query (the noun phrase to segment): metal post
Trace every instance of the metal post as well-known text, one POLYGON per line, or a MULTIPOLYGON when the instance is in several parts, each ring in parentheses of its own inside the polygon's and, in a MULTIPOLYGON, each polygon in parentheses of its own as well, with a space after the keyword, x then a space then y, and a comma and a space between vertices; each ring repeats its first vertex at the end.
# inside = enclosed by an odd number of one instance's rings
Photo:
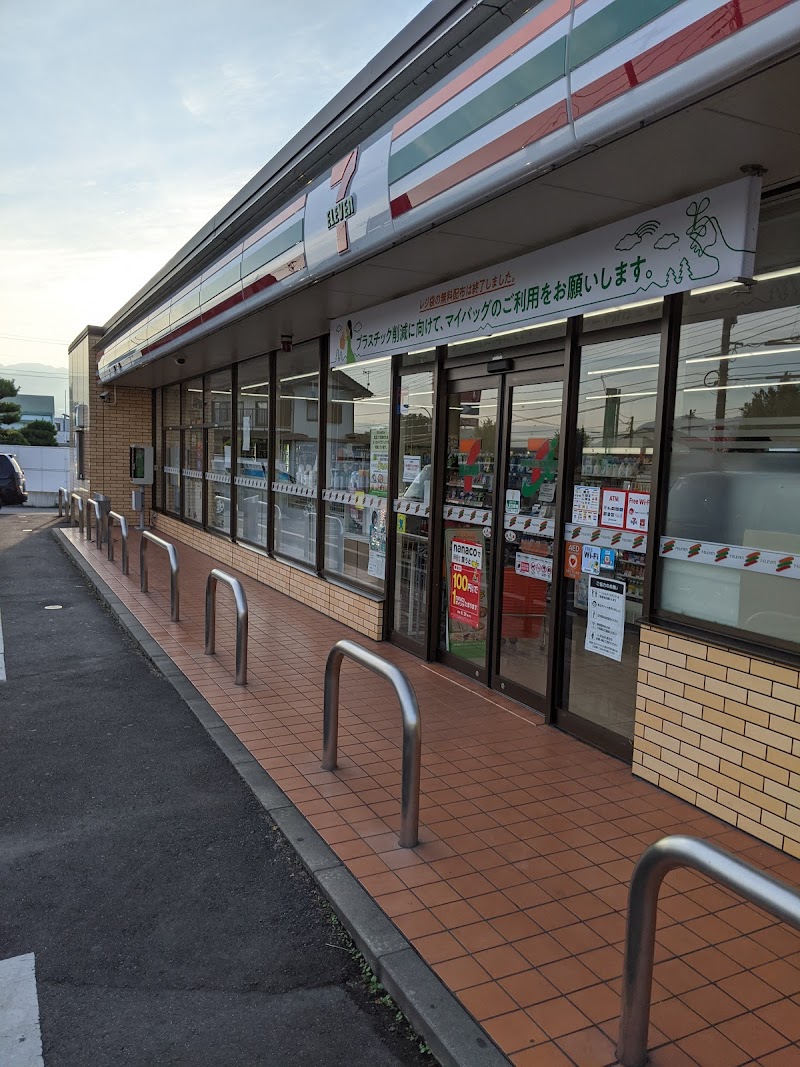
POLYGON ((108 547, 108 560, 114 562, 113 526, 113 522, 116 518, 120 528, 121 538, 121 568, 123 575, 128 575, 129 571, 128 542, 128 526, 126 517, 124 515, 110 511, 108 517, 107 535, 108 547))
MULTIPOLYGON (((99 503, 92 498, 88 498, 87 505, 91 505, 93 509, 95 518, 95 535, 96 547, 98 551, 102 551, 103 533, 103 518, 99 503)), ((91 540, 91 512, 87 506, 86 525, 86 535, 88 540, 91 540)))
POLYGON ((322 770, 333 770, 337 767, 340 675, 342 660, 346 656, 389 681, 393 686, 400 702, 403 724, 401 811, 401 823, 398 841, 400 847, 413 848, 418 844, 420 775, 421 769, 421 720, 415 693, 405 674, 397 667, 378 655, 348 640, 341 640, 334 645, 327 659, 324 680, 323 749, 322 770))
POLYGON ((153 543, 167 552, 170 568, 170 607, 171 621, 179 622, 179 564, 176 548, 171 544, 146 530, 142 532, 140 544, 140 587, 143 594, 148 592, 147 544, 153 543))
POLYGON ((239 580, 216 568, 209 573, 206 586, 205 617, 205 654, 213 655, 215 651, 216 593, 217 582, 221 581, 230 586, 233 593, 237 616, 236 639, 236 669, 235 684, 244 686, 247 682, 247 654, 249 619, 249 614, 245 591, 239 580))
POLYGON ((669 836, 653 844, 641 856, 632 874, 629 893, 619 1041, 617 1052, 619 1063, 625 1067, 644 1067, 647 1060, 647 1047, 658 899, 661 884, 668 871, 681 867, 691 868, 711 878, 737 893, 745 899, 794 927, 800 930, 800 894, 792 888, 707 842, 688 836, 669 836))
POLYGON ((58 487, 58 506, 59 518, 64 518, 64 512, 68 507, 70 500, 70 493, 65 487, 58 487))
POLYGON ((77 502, 78 519, 81 535, 84 531, 83 514, 83 502, 81 496, 74 492, 70 494, 70 526, 74 527, 76 523, 75 516, 75 505, 77 502))
POLYGON ((82 532, 85 539, 91 542, 91 517, 90 502, 89 497, 85 499, 83 509, 83 518, 84 524, 82 532))

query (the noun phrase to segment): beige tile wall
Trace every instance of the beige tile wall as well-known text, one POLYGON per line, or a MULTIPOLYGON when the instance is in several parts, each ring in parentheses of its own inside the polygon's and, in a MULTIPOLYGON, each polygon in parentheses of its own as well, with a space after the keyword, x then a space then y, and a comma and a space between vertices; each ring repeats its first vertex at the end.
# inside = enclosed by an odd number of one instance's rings
POLYGON ((271 587, 276 589, 328 616, 375 640, 381 640, 383 621, 383 603, 342 588, 243 545, 233 544, 222 538, 194 528, 168 516, 153 512, 151 519, 153 527, 166 536, 185 543, 271 587))
POLYGON ((800 856, 800 685, 797 669, 670 634, 651 627, 642 627, 638 678, 633 772, 728 822, 796 856, 800 856))

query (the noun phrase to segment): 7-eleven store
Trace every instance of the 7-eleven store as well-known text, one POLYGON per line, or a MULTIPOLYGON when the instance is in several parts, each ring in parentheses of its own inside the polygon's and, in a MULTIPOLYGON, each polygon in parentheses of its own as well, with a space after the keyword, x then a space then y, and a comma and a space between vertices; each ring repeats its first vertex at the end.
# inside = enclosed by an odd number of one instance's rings
POLYGON ((128 444, 152 444, 156 470, 145 504, 153 527, 236 565, 255 560, 260 578, 365 633, 449 666, 541 712, 547 721, 631 762, 634 772, 791 852, 800 849, 800 644, 800 125, 790 106, 799 73, 800 5, 796 0, 647 2, 542 0, 519 17, 515 7, 432 3, 103 328, 88 327, 70 348, 75 485, 124 505, 129 495, 128 444))

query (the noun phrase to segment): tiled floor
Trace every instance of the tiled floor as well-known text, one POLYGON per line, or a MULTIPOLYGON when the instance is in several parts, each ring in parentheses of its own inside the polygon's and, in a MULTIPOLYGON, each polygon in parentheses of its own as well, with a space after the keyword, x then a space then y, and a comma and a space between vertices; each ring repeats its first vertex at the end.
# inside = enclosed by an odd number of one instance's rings
MULTIPOLYGON (((221 586, 218 595, 217 657, 203 656, 203 589, 214 561, 180 543, 182 621, 169 623, 166 559, 151 552, 150 597, 139 594, 137 544, 133 544, 129 579, 72 531, 73 541, 241 739, 506 1054, 518 1067, 604 1067, 614 1065, 627 885, 634 861, 646 846, 669 832, 690 833, 707 838, 793 884, 800 884, 800 863, 632 776, 628 767, 543 724, 535 714, 436 665, 426 664, 388 644, 379 650, 407 672, 418 696, 424 726, 420 847, 399 849, 400 725, 396 699, 387 684, 351 663, 343 667, 338 772, 320 771, 322 681, 325 658, 335 640, 354 635, 341 625, 242 575, 250 607, 249 683, 246 689, 233 685, 233 608, 221 586)), ((662 888, 650 1038, 653 1067, 735 1067, 746 1064, 797 1067, 800 1055, 800 936, 691 871, 670 874, 662 888)))

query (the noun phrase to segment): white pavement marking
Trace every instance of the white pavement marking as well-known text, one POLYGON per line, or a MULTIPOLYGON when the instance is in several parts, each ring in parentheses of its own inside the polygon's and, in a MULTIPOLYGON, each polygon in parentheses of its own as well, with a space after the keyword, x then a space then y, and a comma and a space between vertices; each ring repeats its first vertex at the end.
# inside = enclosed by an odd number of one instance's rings
POLYGON ((7 680, 5 665, 5 659, 2 624, 2 618, 0 614, 0 682, 3 682, 7 680))
POLYGON ((0 961, 0 1063, 5 1067, 44 1067, 35 974, 34 954, 30 953, 0 961))

